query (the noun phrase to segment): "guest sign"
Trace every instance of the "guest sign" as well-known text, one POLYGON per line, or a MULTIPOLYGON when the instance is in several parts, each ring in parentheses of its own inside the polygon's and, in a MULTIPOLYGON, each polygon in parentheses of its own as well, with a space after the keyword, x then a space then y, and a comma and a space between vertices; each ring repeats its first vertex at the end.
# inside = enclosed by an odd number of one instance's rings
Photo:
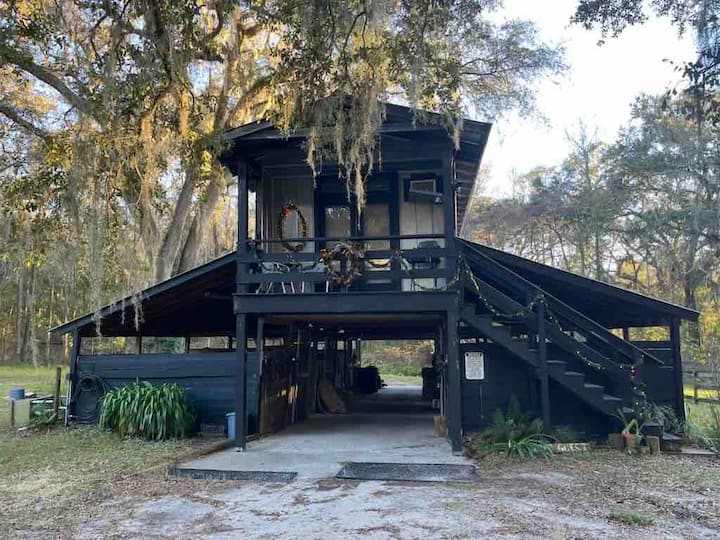
POLYGON ((465 360, 465 378, 468 380, 484 380, 484 353, 480 352, 466 352, 464 356, 465 360))

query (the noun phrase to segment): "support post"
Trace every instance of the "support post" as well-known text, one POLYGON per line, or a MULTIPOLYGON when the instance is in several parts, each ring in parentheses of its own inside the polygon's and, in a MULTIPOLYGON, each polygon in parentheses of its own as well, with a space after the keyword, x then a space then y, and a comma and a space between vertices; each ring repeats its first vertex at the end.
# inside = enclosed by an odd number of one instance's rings
POLYGON ((547 361, 547 348, 545 322, 545 305, 542 301, 537 304, 537 309, 536 313, 537 319, 537 347, 539 363, 537 372, 540 380, 540 396, 542 417, 543 423, 546 429, 551 426, 551 419, 549 389, 549 383, 547 361))
POLYGON ((455 178, 455 168, 452 148, 443 154, 442 163, 443 187, 443 220, 445 248, 448 254, 446 262, 446 266, 451 276, 455 275, 457 264, 457 255, 455 251, 456 247, 455 241, 456 235, 456 201, 455 178))
POLYGON ((453 452, 460 452, 462 448, 462 424, 461 395, 460 358, 458 328, 459 310, 449 310, 446 317, 446 334, 448 386, 447 391, 448 408, 447 415, 448 434, 453 452))
POLYGON ((70 419, 74 412, 74 402, 73 397, 77 388, 78 376, 78 358, 80 353, 81 343, 81 338, 79 334, 79 330, 75 329, 72 334, 72 346, 70 362, 69 385, 68 383, 67 400, 65 418, 65 425, 69 425, 70 419))
POLYGON ((55 418, 54 422, 58 422, 59 416, 60 399, 61 383, 62 369, 60 366, 56 366, 55 380, 53 396, 53 413, 55 418))
MULTIPOLYGON (((246 374, 247 352, 247 317, 245 313, 236 312, 236 350, 237 360, 236 383, 235 430, 235 444, 238 451, 243 451, 246 446, 247 417, 246 406, 246 374)), ((238 179, 238 212, 237 233, 236 290, 239 295, 247 292, 247 285, 245 281, 247 270, 246 256, 248 248, 248 171, 246 162, 242 160, 238 163, 237 175, 238 179)), ((235 302, 236 307, 243 303, 235 302)))
POLYGON ((683 378, 681 352, 681 343, 680 322, 679 318, 675 317, 671 319, 670 330, 670 339, 675 379, 675 391, 676 413, 681 420, 685 419, 683 378))

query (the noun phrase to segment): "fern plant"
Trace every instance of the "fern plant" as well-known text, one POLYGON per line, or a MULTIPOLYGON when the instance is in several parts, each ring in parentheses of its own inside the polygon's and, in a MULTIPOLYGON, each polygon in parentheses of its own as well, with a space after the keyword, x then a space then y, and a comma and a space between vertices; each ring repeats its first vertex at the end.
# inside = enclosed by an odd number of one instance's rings
POLYGON ((192 434, 195 421, 195 414, 188 395, 184 389, 176 384, 164 384, 155 386, 146 381, 137 381, 131 384, 114 389, 107 393, 103 399, 100 416, 100 427, 118 432, 122 436, 139 437, 151 440, 164 440, 172 438, 185 438, 192 434))
POLYGON ((552 447, 553 437, 544 433, 544 427, 541 419, 533 417, 530 413, 523 411, 517 398, 513 394, 509 400, 506 410, 497 409, 493 416, 492 422, 488 427, 468 441, 468 449, 472 455, 481 456, 492 453, 504 453, 508 456, 527 459, 538 458, 550 458, 553 454, 552 447))

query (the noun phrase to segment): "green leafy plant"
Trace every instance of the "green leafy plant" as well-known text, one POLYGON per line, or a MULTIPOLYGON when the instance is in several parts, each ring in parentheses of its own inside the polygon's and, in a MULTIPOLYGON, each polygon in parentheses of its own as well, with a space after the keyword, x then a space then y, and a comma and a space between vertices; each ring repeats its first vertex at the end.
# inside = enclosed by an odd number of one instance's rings
POLYGON ((552 444, 553 440, 549 436, 541 434, 534 434, 518 439, 510 439, 504 442, 495 443, 493 450, 497 452, 504 453, 509 457, 515 457, 523 459, 551 458, 553 454, 552 444))
POLYGON ((640 424, 645 424, 650 423, 659 424, 664 432, 673 433, 681 433, 683 430, 683 422, 677 415, 673 407, 665 405, 658 405, 647 400, 645 403, 638 404, 634 411, 634 415, 638 420, 640 424))
POLYGON ((498 408, 494 413, 491 425, 481 432, 470 438, 467 447, 470 454, 480 457, 492 453, 503 453, 510 457, 529 459, 542 457, 547 458, 552 456, 552 447, 553 437, 543 433, 543 424, 539 418, 534 418, 527 411, 523 411, 516 397, 511 395, 505 412, 498 408))
POLYGON ((186 391, 177 384, 164 384, 155 386, 146 381, 139 381, 112 390, 104 396, 100 416, 100 427, 118 432, 121 436, 139 437, 151 440, 164 440, 172 438, 185 438, 193 433, 195 414, 186 391))
POLYGON ((32 414, 29 425, 30 428, 36 429, 53 425, 57 420, 57 416, 51 408, 41 407, 33 408, 32 414))
POLYGON ((684 437, 687 442, 709 450, 717 455, 720 455, 720 432, 715 431, 710 426, 687 420, 684 426, 684 437))

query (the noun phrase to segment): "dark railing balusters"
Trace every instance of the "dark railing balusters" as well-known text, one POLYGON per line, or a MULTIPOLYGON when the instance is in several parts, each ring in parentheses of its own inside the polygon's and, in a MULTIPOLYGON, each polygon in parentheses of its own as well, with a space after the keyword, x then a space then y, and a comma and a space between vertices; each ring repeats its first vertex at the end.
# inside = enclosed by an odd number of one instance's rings
MULTIPOLYGON (((323 245, 329 242, 347 241, 362 244, 372 241, 386 241, 393 245, 400 245, 401 240, 433 240, 445 238, 440 234, 373 236, 344 238, 336 237, 318 237, 279 239, 256 239, 249 242, 252 246, 248 253, 237 258, 244 263, 255 267, 256 271, 240 277, 239 282, 248 285, 252 291, 258 290, 279 294, 284 287, 270 287, 272 283, 285 284, 284 290, 314 292, 316 283, 328 283, 328 276, 319 266, 320 254, 315 252, 266 251, 263 247, 276 245, 282 242, 293 244, 303 242, 311 246, 323 245), (263 264, 276 266, 270 270, 263 270, 263 264), (311 287, 302 287, 303 282, 311 287)), ((433 246, 401 249, 369 249, 364 252, 364 262, 361 276, 348 286, 337 289, 326 285, 322 292, 351 293, 363 289, 363 284, 369 281, 380 283, 392 283, 392 290, 400 291, 402 280, 412 280, 427 279, 432 280, 435 285, 431 287, 422 287, 417 290, 445 290, 448 284, 454 283, 455 273, 447 264, 448 259, 454 252, 454 246, 449 247, 433 246), (387 267, 369 269, 370 264, 366 261, 391 260, 387 267), (424 264, 418 269, 411 261, 436 261, 436 264, 424 264), (444 280, 446 286, 438 286, 438 280, 444 280)), ((347 263, 340 259, 341 271, 347 271, 347 263)))

